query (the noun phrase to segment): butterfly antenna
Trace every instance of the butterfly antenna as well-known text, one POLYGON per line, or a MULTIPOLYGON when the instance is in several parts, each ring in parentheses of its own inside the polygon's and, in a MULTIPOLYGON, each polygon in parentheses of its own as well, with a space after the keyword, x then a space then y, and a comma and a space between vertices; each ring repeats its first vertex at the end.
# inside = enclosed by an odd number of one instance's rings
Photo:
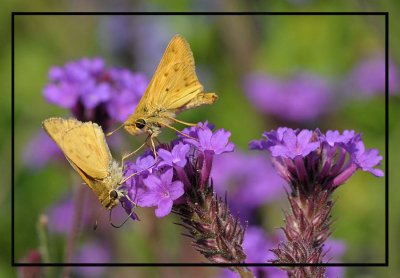
POLYGON ((110 132, 107 133, 106 136, 110 136, 111 135, 123 127, 124 127, 125 124, 124 123, 122 124, 114 130, 110 132))
MULTIPOLYGON (((134 212, 134 206, 131 210, 131 211, 124 221, 119 225, 114 225, 116 224, 112 223, 111 217, 112 219, 111 213, 112 209, 110 210, 109 217, 109 221, 110 225, 114 227, 115 228, 121 228, 128 220, 132 215, 134 212)), ((133 202, 133 201, 129 199, 129 200, 133 202)), ((123 204, 122 206, 124 207, 123 204)), ((136 207, 136 204, 135 205, 136 207)))

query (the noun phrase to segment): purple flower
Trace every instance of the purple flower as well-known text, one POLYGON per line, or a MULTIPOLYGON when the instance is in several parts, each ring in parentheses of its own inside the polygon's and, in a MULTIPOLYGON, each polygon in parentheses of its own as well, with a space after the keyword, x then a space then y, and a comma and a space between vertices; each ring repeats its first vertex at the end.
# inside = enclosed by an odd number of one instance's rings
MULTIPOLYGON (((90 242, 82 246, 79 250, 74 256, 74 262, 79 263, 107 263, 111 261, 111 256, 110 251, 103 243, 97 242, 90 242)), ((74 269, 76 273, 79 273, 83 277, 100 277, 107 269, 103 267, 80 267, 74 269)))
POLYGON ((43 93, 47 101, 51 103, 71 110, 72 114, 78 119, 82 121, 92 121, 101 125, 106 130, 114 121, 123 122, 134 110, 145 90, 148 82, 142 74, 137 73, 133 73, 126 69, 122 69, 114 68, 108 69, 101 58, 94 58, 92 59, 84 58, 79 60, 68 62, 62 67, 54 67, 50 69, 49 74, 50 83, 45 86, 43 93))
MULTIPOLYGON (((283 137, 284 133, 290 128, 283 127, 279 127, 276 131, 274 129, 270 132, 264 132, 262 136, 266 139, 256 140, 254 140, 250 141, 249 146, 250 149, 256 150, 262 150, 267 149, 271 146, 277 144, 283 143, 283 137), (264 140, 267 139, 269 140, 264 140)), ((295 132, 299 131, 296 128, 295 132)))
MULTIPOLYGON (((171 210, 172 206, 181 204, 186 201, 183 195, 184 191, 192 189, 194 181, 200 187, 205 186, 208 182, 214 156, 233 149, 233 144, 227 141, 231 133, 221 130, 217 130, 214 134, 210 129, 208 123, 201 123, 197 126, 183 131, 196 139, 190 139, 190 144, 186 143, 186 137, 181 137, 168 144, 161 145, 157 148, 158 160, 156 164, 151 150, 147 150, 144 154, 137 158, 136 163, 126 162, 124 175, 125 179, 133 174, 138 173, 126 181, 124 188, 128 193, 128 196, 140 206, 145 207, 158 206, 156 213, 157 217, 162 217, 168 214, 171 210), (208 140, 199 142, 199 138, 203 136, 203 132, 207 132, 208 140)), ((127 212, 131 211, 127 208, 127 212)))
POLYGON ((64 159, 64 155, 60 149, 48 135, 41 129, 33 138, 31 138, 27 145, 23 154, 23 160, 25 165, 31 169, 38 169, 44 167, 50 161, 55 158, 60 160, 64 159))
POLYGON ((178 144, 174 146, 170 153, 168 150, 166 150, 161 148, 157 151, 159 156, 162 160, 159 165, 164 165, 175 166, 183 168, 186 164, 187 161, 186 156, 189 151, 190 147, 189 145, 179 142, 178 144))
POLYGON ((255 209, 265 204, 276 200, 284 195, 284 181, 276 172, 273 168, 268 157, 264 155, 252 154, 247 154, 237 151, 215 157, 211 174, 215 190, 220 196, 224 196, 227 191, 229 204, 232 212, 239 213, 240 217, 243 221, 249 221, 251 224, 255 209))
POLYGON ((144 207, 148 207, 157 206, 155 213, 157 217, 161 218, 167 215, 171 212, 173 201, 177 199, 184 194, 183 183, 180 181, 172 181, 173 175, 173 169, 169 169, 163 173, 159 176, 154 175, 150 175, 145 179, 143 181, 146 188, 141 193, 138 198, 138 205, 144 207))
POLYGON ((231 134, 229 131, 225 131, 224 129, 220 129, 213 133, 211 129, 209 128, 207 122, 197 127, 183 130, 183 132, 197 139, 197 140, 192 139, 188 138, 184 138, 184 141, 191 144, 196 147, 199 151, 215 154, 221 154, 225 152, 232 152, 234 149, 234 144, 228 141, 231 134))
MULTIPOLYGON (((330 262, 334 263, 335 262, 340 262, 340 256, 341 258, 344 254, 346 250, 346 245, 343 241, 328 239, 325 244, 323 248, 323 252, 327 252, 326 256, 330 262)), ((327 267, 326 270, 326 277, 329 278, 343 277, 344 276, 345 268, 341 267, 327 267)))
MULTIPOLYGON (((273 240, 266 235, 263 229, 257 226, 249 226, 246 230, 243 243, 243 247, 247 257, 245 263, 267 263, 274 258, 274 254, 268 250, 273 247, 274 243, 273 240)), ((281 278, 287 277, 286 273, 277 267, 250 267, 251 270, 256 277, 266 277, 281 278)), ((227 270, 223 270, 222 277, 226 278, 231 277, 237 277, 237 274, 231 271, 227 270)))
MULTIPOLYGON (((366 96, 370 96, 385 92, 385 58, 382 56, 377 56, 366 59, 357 64, 350 74, 346 82, 345 86, 358 93, 361 93, 366 96)), ((397 66, 392 62, 394 61, 389 61, 389 93, 393 94, 399 92, 400 88, 400 73, 397 66)))
POLYGON ((354 130, 345 130, 342 135, 340 132, 336 130, 335 131, 329 130, 328 130, 325 135, 321 133, 320 135, 327 144, 332 147, 336 144, 344 143, 344 144, 348 143, 351 139, 355 137, 355 133, 354 130))
POLYGON ((120 122, 124 122, 133 112, 141 98, 146 89, 148 82, 146 77, 142 74, 137 73, 133 73, 126 69, 120 69, 112 68, 108 72, 113 85, 113 93, 112 97, 108 103, 106 108, 111 118, 115 120, 120 122))
POLYGON ((379 165, 381 160, 382 160, 382 156, 379 155, 379 151, 377 149, 373 149, 365 150, 365 148, 364 143, 360 140, 355 143, 356 145, 356 149, 354 153, 353 154, 354 163, 364 171, 367 171, 378 177, 383 177, 384 175, 383 171, 379 169, 374 169, 375 166, 379 165))
POLYGON ((279 174, 287 181, 291 184, 302 184, 305 189, 309 190, 316 185, 322 186, 322 188, 333 188, 342 184, 352 176, 357 169, 370 172, 379 177, 383 176, 382 170, 374 169, 382 159, 377 149, 366 150, 361 139, 361 135, 356 133, 352 130, 346 130, 341 134, 337 131, 329 131, 324 135, 318 129, 313 132, 308 130, 294 130, 287 128, 276 131, 266 132, 263 134, 265 138, 260 141, 250 142, 250 148, 257 149, 264 149, 269 151, 273 157, 273 162, 279 174))
POLYGON ((294 76, 288 80, 283 80, 260 73, 261 74, 251 74, 246 77, 244 81, 244 89, 251 103, 260 111, 264 113, 271 114, 282 119, 297 122, 311 121, 317 118, 326 112, 332 97, 331 89, 327 81, 317 76, 305 73, 294 76))
MULTIPOLYGON (((73 199, 70 197, 63 200, 49 208, 47 213, 48 215, 48 224, 49 230, 53 232, 62 234, 66 234, 70 232, 72 227, 74 215, 74 204, 73 199)), ((88 223, 90 218, 90 212, 88 207, 87 209, 83 209, 83 214, 81 224, 88 223)))
POLYGON ((299 156, 306 157, 310 153, 315 150, 320 146, 320 142, 313 142, 311 141, 313 134, 310 130, 303 130, 297 134, 293 129, 288 129, 283 133, 282 144, 277 144, 270 147, 271 152, 272 156, 278 156, 285 157, 293 159, 299 156))

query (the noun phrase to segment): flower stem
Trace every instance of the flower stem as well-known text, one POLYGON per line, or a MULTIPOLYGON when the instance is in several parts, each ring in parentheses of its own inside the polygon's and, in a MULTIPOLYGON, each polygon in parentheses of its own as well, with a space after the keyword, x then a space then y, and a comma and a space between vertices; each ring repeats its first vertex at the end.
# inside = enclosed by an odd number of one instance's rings
POLYGON ((37 223, 37 228, 39 240, 39 249, 43 263, 49 263, 50 261, 49 249, 48 242, 48 220, 46 215, 42 214, 42 216, 41 214, 37 223))

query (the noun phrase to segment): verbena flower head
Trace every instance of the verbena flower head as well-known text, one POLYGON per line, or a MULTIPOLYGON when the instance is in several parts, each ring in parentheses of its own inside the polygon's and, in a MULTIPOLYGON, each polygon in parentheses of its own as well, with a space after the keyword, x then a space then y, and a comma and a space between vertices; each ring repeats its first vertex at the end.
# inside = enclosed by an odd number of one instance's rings
POLYGON ((281 119, 296 122, 300 122, 309 121, 315 119, 326 112, 328 107, 331 102, 332 96, 331 89, 327 81, 320 77, 306 73, 298 74, 287 80, 281 79, 263 74, 259 73, 257 74, 251 74, 246 77, 244 83, 244 89, 251 103, 261 112, 276 116, 281 119))
POLYGON ((124 176, 127 177, 134 173, 138 173, 125 183, 125 187, 131 199, 135 201, 139 207, 157 207, 155 212, 157 217, 164 217, 170 213, 173 205, 181 204, 184 200, 184 195, 185 191, 190 190, 194 181, 199 173, 200 178, 199 185, 203 186, 208 182, 214 156, 220 154, 233 151, 234 147, 233 143, 229 142, 230 133, 222 129, 213 132, 208 123, 199 123, 196 127, 192 127, 182 131, 197 140, 195 140, 182 136, 168 144, 162 144, 157 149, 158 159, 156 163, 152 152, 147 150, 142 156, 137 158, 136 163, 130 162, 125 162, 125 171, 124 176))
POLYGON ((325 135, 317 129, 315 131, 305 130, 295 130, 288 128, 280 128, 263 134, 265 139, 252 141, 249 145, 251 149, 261 149, 269 151, 273 158, 273 162, 279 174, 292 186, 296 187, 302 184, 303 190, 307 191, 317 185, 324 189, 334 189, 346 181, 359 169, 369 172, 378 177, 383 177, 383 171, 375 168, 380 162, 382 158, 379 154, 378 150, 374 149, 365 150, 361 135, 352 130, 345 130, 342 134, 338 131, 327 131, 325 135))
POLYGON ((47 101, 58 106, 69 109, 76 118, 82 121, 92 121, 101 125, 103 129, 107 129, 113 121, 122 122, 132 113, 144 92, 147 86, 147 81, 143 74, 137 73, 133 73, 126 69, 110 68, 106 68, 104 62, 101 58, 84 58, 79 60, 69 62, 61 67, 56 66, 51 68, 49 72, 49 78, 50 82, 45 87, 43 93, 47 101))

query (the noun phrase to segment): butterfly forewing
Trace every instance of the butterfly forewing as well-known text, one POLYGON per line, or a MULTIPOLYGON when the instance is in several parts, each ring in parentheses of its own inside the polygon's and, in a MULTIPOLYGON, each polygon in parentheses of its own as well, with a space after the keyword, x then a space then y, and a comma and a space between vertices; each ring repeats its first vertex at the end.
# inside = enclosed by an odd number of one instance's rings
POLYGON ((180 36, 176 34, 167 47, 158 67, 144 94, 136 108, 135 113, 129 118, 134 118, 135 114, 149 114, 158 108, 167 108, 168 104, 178 95, 179 98, 190 90, 189 86, 203 89, 197 78, 195 71, 193 54, 188 43, 180 36), (181 74, 185 75, 183 78, 181 74))
POLYGON ((88 122, 89 123, 84 123, 79 126, 70 129, 63 135, 62 142, 62 148, 67 158, 71 161, 85 173, 91 177, 98 179, 104 179, 109 175, 108 171, 112 158, 108 147, 105 140, 104 134, 100 126, 94 123, 88 122))
POLYGON ((68 130, 74 127, 78 126, 82 124, 82 122, 72 118, 68 119, 56 118, 49 118, 44 121, 42 125, 47 134, 51 137, 56 144, 62 149, 62 137, 65 133, 68 130))

